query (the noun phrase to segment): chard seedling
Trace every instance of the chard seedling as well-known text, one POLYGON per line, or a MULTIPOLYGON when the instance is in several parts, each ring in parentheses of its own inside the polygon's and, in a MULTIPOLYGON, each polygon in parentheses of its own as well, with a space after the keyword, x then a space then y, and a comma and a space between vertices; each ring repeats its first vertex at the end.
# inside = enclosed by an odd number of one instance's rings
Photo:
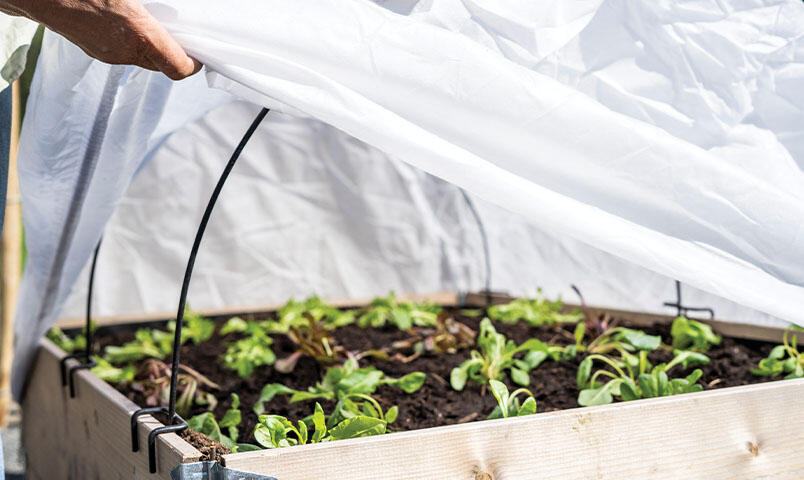
POLYGON ((264 412, 264 403, 271 401, 276 395, 291 394, 290 403, 312 399, 322 399, 334 401, 338 401, 350 395, 359 394, 372 395, 380 385, 388 385, 399 388, 409 394, 415 392, 425 383, 425 374, 421 372, 414 372, 399 378, 386 377, 385 373, 373 367, 358 368, 356 359, 348 359, 343 366, 329 368, 322 381, 304 391, 292 389, 278 383, 267 384, 263 389, 260 397, 253 408, 258 415, 264 412))
POLYGON ((703 372, 698 368, 684 378, 669 378, 667 372, 677 365, 687 368, 691 366, 709 364, 709 358, 701 353, 689 351, 675 351, 675 357, 668 363, 652 367, 647 358, 647 350, 640 350, 637 356, 638 361, 635 368, 627 361, 619 361, 600 354, 593 354, 586 357, 579 366, 576 382, 581 390, 578 399, 579 406, 599 405, 611 403, 616 396, 626 401, 701 391, 703 387, 697 383, 703 372), (599 369, 592 374, 593 364, 596 360, 606 365, 611 370, 599 369), (611 378, 607 383, 598 382, 601 377, 611 378))
POLYGON ((721 337, 715 333, 710 326, 701 322, 683 317, 677 317, 672 324, 671 329, 672 343, 673 349, 690 350, 706 353, 713 345, 719 345, 721 342, 721 337))
MULTIPOLYGON (((178 397, 176 403, 176 411, 183 416, 189 414, 194 404, 206 405, 209 410, 214 409, 217 404, 215 396, 203 389, 219 389, 218 385, 190 367, 180 364, 179 368, 181 372, 178 376, 177 381, 178 397)), ((131 384, 131 389, 142 393, 145 397, 146 406, 155 406, 167 403, 169 394, 171 369, 169 365, 157 359, 152 358, 144 361, 131 384)))
POLYGON ((313 430, 310 434, 308 426, 304 421, 299 420, 296 426, 286 418, 278 415, 260 415, 259 422, 254 429, 254 436, 257 442, 264 447, 269 449, 323 442, 383 434, 386 432, 387 421, 377 418, 362 416, 356 416, 345 419, 330 428, 326 423, 326 417, 320 404, 316 404, 311 420, 313 430))
POLYGON ((470 379, 480 384, 484 384, 489 380, 501 380, 505 375, 505 371, 509 372, 512 380, 518 385, 525 386, 529 385, 529 372, 543 362, 549 356, 547 345, 536 339, 531 339, 518 346, 511 340, 507 340, 505 336, 497 332, 489 319, 485 317, 480 324, 480 330, 477 340, 478 350, 473 350, 469 358, 451 371, 450 382, 454 389, 460 391, 465 387, 466 382, 470 379), (523 354, 523 358, 515 358, 519 354, 523 354))
POLYGON ((763 376, 778 376, 786 374, 785 379, 800 378, 804 377, 804 355, 798 350, 797 338, 797 334, 789 335, 795 331, 804 331, 804 327, 796 325, 792 325, 785 330, 783 337, 783 343, 773 348, 767 358, 761 360, 757 368, 750 370, 754 375, 763 376))
POLYGON ((576 323, 584 319, 583 312, 575 311, 568 313, 562 313, 563 302, 559 300, 551 302, 542 297, 541 290, 536 298, 522 298, 516 299, 506 304, 494 305, 488 309, 488 315, 491 319, 505 323, 513 323, 524 321, 532 326, 550 326, 565 323, 576 323))
POLYGON ((346 350, 339 345, 332 334, 332 330, 325 325, 323 321, 315 318, 312 314, 305 312, 303 316, 303 322, 290 327, 287 336, 296 346, 297 350, 288 357, 277 361, 274 368, 281 373, 290 373, 295 367, 300 357, 305 356, 312 358, 322 365, 331 365, 346 358, 346 350))
POLYGON ((489 419, 504 418, 527 415, 536 413, 537 407, 536 401, 530 391, 524 388, 519 388, 510 394, 505 384, 496 380, 489 380, 490 388, 494 396, 497 401, 498 405, 487 418, 489 419), (525 401, 520 404, 519 395, 526 395, 525 401))
POLYGON ((431 327, 436 325, 437 317, 441 310, 439 306, 430 302, 420 302, 398 301, 393 291, 386 297, 379 297, 374 299, 366 310, 358 318, 358 326, 365 327, 381 328, 387 324, 395 325, 399 330, 408 330, 414 326, 425 327, 431 327))
POLYGON ((437 318, 435 328, 418 328, 413 330, 414 335, 407 339, 392 343, 392 349, 413 349, 415 353, 410 357, 404 358, 403 362, 407 363, 425 352, 434 352, 442 354, 453 354, 460 350, 474 345, 477 333, 466 325, 456 320, 447 311, 442 311, 437 318))
POLYGON ((250 377, 256 368, 266 365, 271 365, 276 361, 276 357, 271 347, 273 340, 262 330, 256 330, 249 336, 229 344, 223 356, 224 366, 229 369, 236 371, 241 378, 246 378, 250 377))

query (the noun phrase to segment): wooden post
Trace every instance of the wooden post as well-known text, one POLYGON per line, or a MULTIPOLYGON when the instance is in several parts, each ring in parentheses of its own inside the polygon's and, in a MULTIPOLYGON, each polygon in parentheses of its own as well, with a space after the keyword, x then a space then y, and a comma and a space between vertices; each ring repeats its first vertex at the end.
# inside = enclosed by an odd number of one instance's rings
POLYGON ((22 231, 19 185, 17 171, 17 149, 19 140, 21 102, 19 80, 12 83, 12 116, 8 173, 8 181, 4 223, 2 233, 2 309, 0 317, 0 426, 5 426, 11 402, 10 380, 13 355, 13 326, 16 300, 20 281, 22 257, 21 253, 22 231))

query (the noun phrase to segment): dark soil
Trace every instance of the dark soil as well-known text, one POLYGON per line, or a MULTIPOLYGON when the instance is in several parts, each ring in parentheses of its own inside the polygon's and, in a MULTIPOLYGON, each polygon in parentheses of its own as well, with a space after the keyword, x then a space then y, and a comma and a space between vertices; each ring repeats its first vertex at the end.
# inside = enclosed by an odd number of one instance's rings
MULTIPOLYGON (((448 383, 451 369, 469 357, 470 348, 451 355, 427 353, 407 363, 366 357, 359 362, 361 366, 375 366, 390 376, 397 377, 415 371, 425 372, 427 376, 424 386, 413 394, 406 394, 399 389, 383 386, 375 394, 384 410, 393 405, 399 406, 399 417, 391 427, 394 431, 418 429, 486 419, 497 403, 487 389, 470 381, 463 392, 454 391, 448 383)), ((227 344, 239 338, 236 333, 221 337, 217 333, 200 347, 189 344, 182 347, 181 362, 200 372, 219 385, 221 390, 213 392, 219 401, 214 413, 219 420, 230 405, 229 392, 236 392, 240 397, 243 422, 240 426, 240 442, 255 443, 252 433, 258 417, 250 410, 259 397, 262 387, 269 383, 279 382, 296 389, 305 389, 320 380, 326 368, 311 359, 302 357, 291 374, 280 374, 270 366, 260 367, 249 379, 242 379, 234 372, 224 368, 220 358, 227 344)), ((750 370, 763 358, 767 356, 773 344, 724 337, 722 344, 708 352, 711 364, 701 367, 703 376, 700 382, 706 389, 718 388, 764 382, 772 379, 751 375, 750 370)), ((531 372, 529 389, 536 398, 539 412, 576 408, 578 392, 575 379, 578 361, 553 362, 548 360, 531 372)), ((348 350, 355 352, 388 347, 392 342, 409 338, 409 334, 390 327, 382 329, 363 329, 356 326, 346 326, 335 331, 336 340, 348 350)), ((573 344, 571 327, 531 327, 521 322, 511 325, 495 323, 497 330, 519 343, 531 338, 562 345, 573 344)), ((266 412, 284 416, 294 421, 311 414, 316 400, 288 404, 288 396, 279 395, 266 405, 266 412)), ((224 446, 199 434, 185 433, 185 438, 211 458, 228 452, 224 446)), ((294 353, 294 346, 286 336, 274 336, 273 349, 279 359, 294 353)), ((133 338, 133 331, 99 335, 99 345, 118 344, 133 338)), ((650 334, 661 335, 665 343, 670 343, 669 326, 638 327, 650 334)), ((649 357, 653 364, 670 361, 672 352, 656 350, 649 357)), ((465 317, 455 310, 453 317, 477 331, 480 318, 465 317)), ((143 405, 143 395, 119 384, 118 389, 134 402, 143 405)), ((332 410, 333 403, 319 400, 325 411, 332 410)), ((193 414, 203 413, 203 407, 197 407, 193 414)), ((518 388, 507 380, 509 388, 518 388)))
POLYGON ((205 435, 188 429, 180 432, 180 436, 186 441, 191 444, 200 451, 202 455, 200 459, 202 461, 216 461, 221 462, 222 456, 231 453, 228 448, 205 435))

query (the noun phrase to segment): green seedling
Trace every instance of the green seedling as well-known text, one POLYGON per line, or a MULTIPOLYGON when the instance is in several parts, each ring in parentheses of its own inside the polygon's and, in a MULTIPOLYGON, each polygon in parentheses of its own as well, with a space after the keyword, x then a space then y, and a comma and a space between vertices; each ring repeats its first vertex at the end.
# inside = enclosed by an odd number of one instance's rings
POLYGON ((121 346, 107 346, 105 349, 104 358, 111 363, 116 365, 125 364, 149 358, 164 359, 172 352, 173 334, 165 331, 143 328, 135 331, 135 340, 124 344, 121 346))
POLYGON ((345 419, 330 428, 326 423, 326 418, 320 404, 316 404, 311 420, 313 431, 310 435, 308 425, 300 419, 296 426, 286 418, 278 415, 260 415, 259 422, 254 429, 254 437, 259 444, 266 448, 277 448, 338 440, 384 434, 386 430, 387 422, 383 419, 364 416, 356 416, 345 419))
POLYGON ((712 346, 721 344, 721 337, 715 333, 710 326, 701 322, 683 317, 677 317, 672 324, 671 329, 672 343, 673 349, 690 350, 706 353, 712 346))
MULTIPOLYGON (((194 405, 204 405, 210 410, 214 409, 217 404, 217 398, 207 389, 218 390, 219 386, 195 370, 185 365, 180 364, 177 385, 178 396, 176 402, 176 410, 179 415, 185 416, 189 414, 194 405)), ((135 379, 131 383, 131 389, 144 395, 146 406, 155 406, 167 404, 170 388, 171 366, 158 359, 151 358, 144 361, 135 375, 135 379)))
POLYGON ((91 369, 92 373, 101 379, 109 383, 117 384, 124 383, 129 383, 134 381, 137 368, 132 365, 127 365, 121 368, 116 367, 101 357, 95 356, 96 366, 91 369))
POLYGON ((450 380, 451 385, 455 390, 462 391, 466 383, 470 379, 480 384, 484 384, 490 380, 502 380, 507 370, 513 382, 526 387, 529 383, 529 372, 549 357, 548 346, 537 339, 531 339, 518 346, 511 340, 507 340, 505 336, 497 332, 489 319, 485 317, 480 324, 480 330, 477 340, 478 350, 473 350, 469 358, 451 371, 450 380), (522 358, 517 358, 518 354, 522 354, 522 358))
POLYGON ((414 354, 409 357, 403 357, 402 361, 406 363, 416 358, 424 352, 433 352, 441 354, 453 354, 462 349, 468 348, 474 345, 477 333, 466 325, 456 320, 446 310, 438 314, 435 328, 421 327, 412 330, 413 336, 407 339, 392 343, 392 348, 399 350, 414 349, 414 354))
POLYGON ((264 404, 271 401, 276 395, 289 394, 291 403, 312 399, 320 399, 338 401, 350 395, 360 394, 371 395, 380 385, 387 385, 399 388, 409 394, 415 392, 424 384, 425 374, 421 372, 414 372, 399 378, 386 377, 385 373, 373 367, 358 368, 356 359, 349 359, 341 367, 332 367, 328 369, 322 381, 304 391, 292 389, 278 383, 267 384, 263 389, 260 397, 254 406, 254 410, 258 415, 264 413, 264 404))
POLYGON ((245 443, 237 443, 238 435, 238 427, 241 422, 241 416, 239 408, 239 398, 236 394, 232 394, 232 405, 225 413, 219 424, 211 412, 207 412, 194 416, 188 420, 188 427, 192 430, 204 434, 227 447, 232 453, 259 450, 258 446, 245 443), (228 435, 224 433, 224 428, 228 429, 228 435))
MULTIPOLYGON (((205 342, 211 338, 215 329, 214 322, 193 311, 186 306, 184 316, 184 323, 182 327, 181 344, 191 341, 196 345, 205 342)), ((168 331, 173 335, 175 331, 175 322, 168 322, 168 331)))
POLYGON ((308 316, 325 328, 331 330, 354 323, 355 311, 343 311, 324 302, 317 296, 312 296, 302 301, 290 300, 277 312, 277 319, 265 322, 265 326, 269 333, 287 333, 292 327, 303 328, 308 322, 308 316))
POLYGON ((655 350, 661 346, 661 337, 657 335, 649 335, 639 330, 622 327, 611 328, 607 330, 585 346, 580 342, 579 337, 583 339, 583 331, 578 332, 586 327, 579 327, 576 330, 575 334, 578 350, 592 354, 606 355, 612 352, 618 352, 623 360, 632 366, 636 366, 638 362, 636 352, 646 352, 655 350))
POLYGON ((84 350, 86 346, 85 336, 82 334, 78 335, 74 338, 72 338, 66 334, 58 327, 55 326, 50 329, 46 335, 47 340, 48 339, 61 349, 68 354, 78 351, 84 350))
POLYGON ((297 350, 289 356, 276 362, 275 369, 282 373, 290 373, 295 367, 299 359, 303 356, 312 358, 322 365, 331 365, 346 358, 346 350, 338 344, 330 329, 321 319, 317 319, 310 313, 305 312, 303 316, 303 322, 290 327, 287 336, 296 346, 297 350))
POLYGON ((537 407, 536 401, 530 391, 524 388, 519 388, 510 393, 505 384, 496 380, 489 380, 490 388, 494 396, 497 401, 498 405, 487 418, 492 419, 527 415, 536 413, 537 407), (519 395, 526 395, 525 401, 520 404, 519 395))
POLYGON ((273 340, 262 330, 256 330, 249 336, 229 344, 223 356, 224 366, 229 369, 236 371, 241 378, 246 378, 250 377, 256 368, 267 365, 271 365, 276 361, 276 357, 271 347, 273 340))
POLYGON ((689 351, 675 351, 675 357, 668 363, 652 367, 647 358, 647 350, 641 350, 637 355, 637 364, 635 368, 626 360, 616 360, 600 354, 589 355, 580 363, 577 375, 577 385, 581 391, 578 398, 579 405, 584 406, 599 405, 611 403, 616 396, 625 401, 701 391, 703 387, 697 383, 703 373, 699 368, 684 378, 669 378, 667 372, 678 365, 686 369, 691 366, 709 364, 709 358, 701 353, 689 351), (594 360, 604 363, 611 370, 599 369, 592 374, 594 360), (609 381, 605 383, 598 381, 603 377, 610 377, 609 381))
POLYGON ((259 323, 252 320, 247 321, 239 317, 232 317, 221 327, 220 334, 225 335, 232 333, 240 333, 250 335, 254 334, 258 332, 263 332, 264 330, 263 326, 259 323))
POLYGON ((763 376, 780 376, 786 374, 785 379, 800 378, 804 378, 804 357, 797 347, 797 334, 789 335, 795 331, 804 331, 804 327, 796 325, 792 325, 785 330, 783 337, 783 343, 773 348, 767 358, 761 360, 757 368, 750 370, 754 375, 763 376))
POLYGON ((436 325, 437 317, 441 310, 439 306, 430 302, 417 302, 399 301, 393 292, 386 297, 379 297, 374 299, 366 310, 358 318, 358 326, 380 328, 388 324, 394 325, 401 330, 408 330, 414 326, 425 327, 431 327, 436 325))
POLYGON ((541 290, 536 298, 524 298, 516 299, 506 304, 492 306, 488 310, 488 316, 493 320, 505 323, 513 323, 524 321, 532 326, 549 326, 566 323, 576 323, 584 319, 583 312, 575 311, 568 313, 562 313, 563 305, 562 300, 549 301, 542 297, 541 290))

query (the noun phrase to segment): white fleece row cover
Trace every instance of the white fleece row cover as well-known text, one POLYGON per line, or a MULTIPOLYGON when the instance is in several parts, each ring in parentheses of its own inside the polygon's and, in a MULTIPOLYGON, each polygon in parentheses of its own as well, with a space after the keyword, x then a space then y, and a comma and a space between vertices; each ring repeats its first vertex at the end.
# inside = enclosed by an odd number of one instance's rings
MULTIPOLYGON (((444 0, 373 2, 365 0, 171 0, 147 3, 148 8, 207 69, 207 74, 173 84, 156 74, 95 63, 57 36, 48 33, 29 101, 20 154, 20 174, 29 255, 17 317, 17 394, 36 338, 52 324, 115 207, 135 175, 171 133, 235 97, 328 124, 382 152, 462 188, 481 199, 517 214, 552 236, 580 242, 686 284, 789 321, 804 322, 804 187, 803 165, 804 53, 797 40, 804 32, 804 5, 797 0, 671 1, 647 2, 618 1, 444 0)), ((176 179, 176 195, 182 195, 181 180, 176 179)))

